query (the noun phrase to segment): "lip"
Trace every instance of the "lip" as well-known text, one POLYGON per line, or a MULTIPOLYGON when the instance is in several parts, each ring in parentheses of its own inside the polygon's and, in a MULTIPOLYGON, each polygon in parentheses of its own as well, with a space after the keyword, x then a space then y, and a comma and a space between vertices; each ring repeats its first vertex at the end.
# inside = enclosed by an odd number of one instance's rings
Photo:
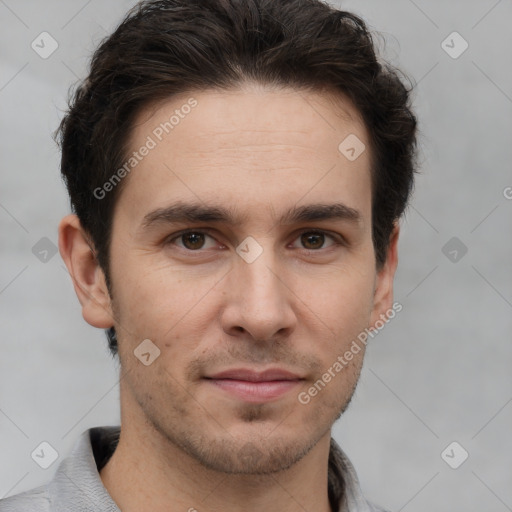
POLYGON ((300 376, 284 369, 278 368, 272 368, 261 371, 257 371, 246 368, 235 368, 216 373, 212 375, 207 376, 207 378, 214 379, 229 379, 246 381, 251 382, 262 382, 292 380, 301 380, 300 376))
POLYGON ((297 386, 304 379, 298 375, 286 370, 278 368, 264 370, 259 372, 249 369, 240 368, 227 370, 205 377, 205 380, 215 386, 222 391, 230 395, 247 402, 258 403, 274 400, 279 398, 297 386))

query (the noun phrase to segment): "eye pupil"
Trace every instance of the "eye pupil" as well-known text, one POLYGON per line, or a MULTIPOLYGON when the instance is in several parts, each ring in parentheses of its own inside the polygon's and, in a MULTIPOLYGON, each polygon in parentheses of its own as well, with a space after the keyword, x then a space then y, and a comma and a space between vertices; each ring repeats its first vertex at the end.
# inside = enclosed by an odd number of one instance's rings
POLYGON ((184 246, 190 249, 197 249, 201 248, 204 244, 204 234, 200 233, 189 233, 182 235, 182 239, 184 246))
POLYGON ((322 246, 324 242, 324 235, 320 233, 304 233, 301 237, 301 241, 306 248, 311 249, 316 249, 322 246))

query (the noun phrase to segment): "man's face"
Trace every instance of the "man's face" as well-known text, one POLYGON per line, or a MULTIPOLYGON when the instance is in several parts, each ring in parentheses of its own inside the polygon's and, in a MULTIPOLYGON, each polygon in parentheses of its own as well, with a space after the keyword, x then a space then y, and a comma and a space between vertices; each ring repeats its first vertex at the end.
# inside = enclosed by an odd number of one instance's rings
POLYGON ((253 87, 231 92, 208 91, 181 96, 142 112, 129 139, 130 154, 148 143, 148 135, 156 144, 129 174, 115 210, 110 258, 114 308, 122 369, 122 411, 140 424, 147 422, 155 432, 210 468, 225 472, 264 473, 283 469, 298 461, 325 435, 350 401, 362 366, 363 348, 306 404, 299 400, 300 393, 307 392, 350 346, 354 339, 389 307, 389 301, 376 301, 379 286, 390 277, 376 271, 371 228, 371 185, 368 135, 355 109, 347 101, 336 106, 327 96, 288 89, 279 91, 253 87), (352 162, 337 147, 351 133, 366 144, 367 150, 352 162), (133 353, 148 338, 161 352, 151 364, 145 366, 133 353), (156 129, 179 109, 183 116, 167 134, 156 129), (215 215, 192 218, 199 210, 215 209, 215 215), (181 108, 192 96, 198 103, 193 109, 181 108), (175 206, 183 207, 158 216, 153 212, 175 206), (184 210, 189 210, 189 217, 180 218, 184 210), (260 373, 270 369, 279 373, 260 373))

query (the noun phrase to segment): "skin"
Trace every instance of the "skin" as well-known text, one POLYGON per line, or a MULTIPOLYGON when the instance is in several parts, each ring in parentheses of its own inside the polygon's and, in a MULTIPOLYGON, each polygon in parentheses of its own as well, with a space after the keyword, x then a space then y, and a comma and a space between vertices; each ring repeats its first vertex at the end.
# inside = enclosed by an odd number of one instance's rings
POLYGON ((75 215, 64 217, 59 228, 60 251, 74 282, 86 322, 101 329, 114 325, 118 334, 121 369, 121 438, 117 449, 101 473, 102 482, 123 512, 180 510, 265 512, 269 510, 329 512, 327 491, 327 463, 332 425, 349 404, 363 364, 363 349, 306 406, 297 400, 299 392, 309 389, 362 332, 392 307, 393 278, 397 263, 398 225, 393 231, 385 265, 377 269, 371 235, 370 146, 366 129, 354 107, 345 99, 328 94, 246 84, 233 91, 205 91, 181 95, 142 111, 130 136, 130 148, 139 149, 154 129, 192 96, 199 103, 126 177, 114 214, 110 262, 114 297, 109 296, 104 277, 75 215), (260 370, 281 366, 303 378, 292 389, 276 399, 253 403, 224 391, 203 377, 223 370, 242 367, 260 370), (242 218, 235 224, 214 221, 202 222, 159 223, 145 229, 140 226, 147 213, 179 201, 233 208, 242 218), (329 219, 284 223, 279 220, 289 208, 318 204, 342 203, 358 212, 359 220, 329 219), (348 134, 356 134, 368 148, 354 161, 349 161, 337 148, 348 134), (255 239, 263 251, 256 260, 248 264, 235 250, 248 235, 255 239), (159 357, 146 367, 133 352, 147 338, 161 351, 159 357), (204 237, 178 238, 175 234, 184 229, 210 230, 204 237), (309 238, 300 234, 312 229, 325 231, 324 236, 309 238))

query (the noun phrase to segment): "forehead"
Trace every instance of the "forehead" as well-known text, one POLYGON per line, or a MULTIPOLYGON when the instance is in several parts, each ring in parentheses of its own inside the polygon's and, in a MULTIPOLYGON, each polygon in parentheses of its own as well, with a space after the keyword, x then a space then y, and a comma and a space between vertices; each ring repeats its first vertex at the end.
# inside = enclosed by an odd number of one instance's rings
POLYGON ((270 138, 279 132, 285 137, 287 133, 296 140, 300 134, 305 136, 317 147, 334 144, 349 130, 357 131, 366 137, 366 130, 360 114, 352 103, 344 96, 331 90, 319 91, 309 91, 283 87, 275 88, 254 83, 247 83, 230 90, 219 90, 213 89, 179 94, 167 99, 150 104, 140 112, 136 119, 128 140, 133 143, 150 133, 160 142, 172 143, 170 134, 178 135, 194 129, 196 137, 202 138, 201 144, 208 147, 209 138, 213 133, 219 141, 224 137, 227 141, 235 128, 243 130, 238 135, 256 136, 265 137, 265 131, 270 138))
POLYGON ((127 160, 135 151, 140 159, 128 175, 119 202, 131 204, 126 213, 135 220, 144 216, 150 207, 165 206, 174 200, 192 199, 210 203, 214 200, 221 203, 240 206, 243 201, 248 207, 253 203, 275 210, 280 204, 287 208, 299 202, 320 202, 345 200, 348 206, 368 211, 371 200, 370 155, 367 132, 358 112, 349 101, 339 95, 291 89, 270 89, 260 86, 251 85, 228 91, 213 90, 185 93, 147 107, 138 116, 129 137, 127 160), (358 140, 357 152, 366 147, 356 159, 346 158, 346 140, 352 145, 358 140))

